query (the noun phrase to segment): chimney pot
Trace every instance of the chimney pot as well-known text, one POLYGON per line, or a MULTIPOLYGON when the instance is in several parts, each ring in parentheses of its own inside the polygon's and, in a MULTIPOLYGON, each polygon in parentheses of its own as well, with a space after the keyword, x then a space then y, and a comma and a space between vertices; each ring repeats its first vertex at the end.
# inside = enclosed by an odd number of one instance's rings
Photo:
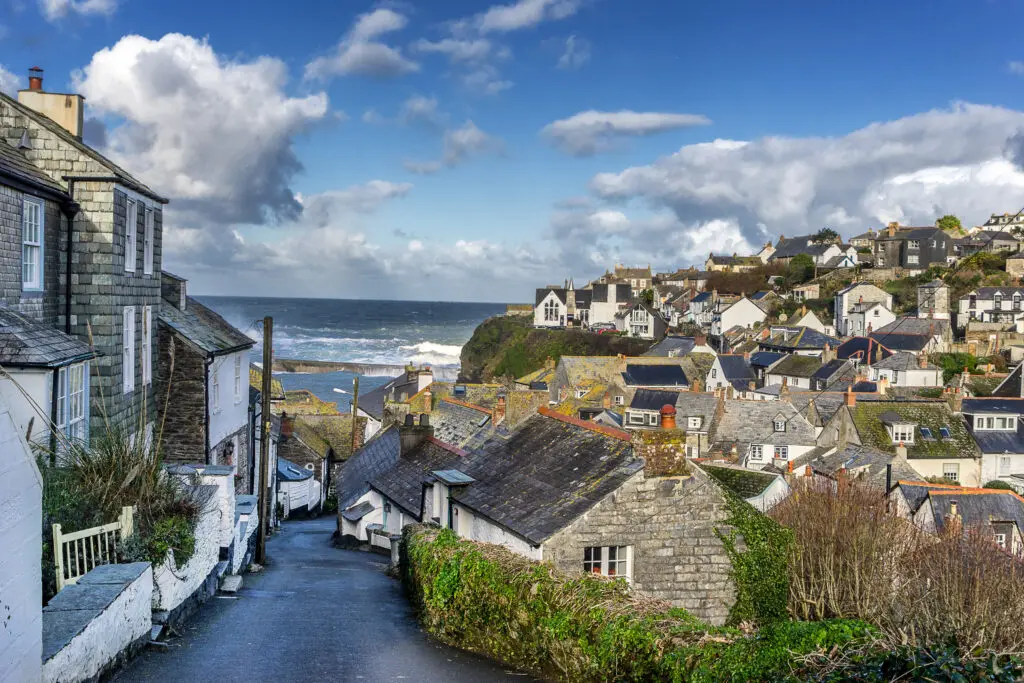
POLYGON ((660 410, 660 424, 662 429, 676 429, 676 417, 677 411, 675 407, 669 404, 665 404, 660 410))
POLYGON ((43 73, 44 73, 43 69, 37 66, 35 66, 29 69, 29 90, 42 91, 43 73))
POLYGON ((424 427, 430 427, 430 416, 427 414, 421 414, 420 419, 420 425, 424 427))
POLYGON ((415 417, 411 414, 406 414, 404 421, 405 426, 410 427, 415 426, 415 417))

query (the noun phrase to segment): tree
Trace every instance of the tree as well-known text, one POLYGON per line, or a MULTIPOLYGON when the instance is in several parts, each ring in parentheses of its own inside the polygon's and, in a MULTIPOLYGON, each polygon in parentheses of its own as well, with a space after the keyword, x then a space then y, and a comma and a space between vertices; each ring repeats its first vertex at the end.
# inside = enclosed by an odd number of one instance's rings
POLYGON ((644 289, 640 294, 640 300, 649 305, 653 304, 654 297, 654 293, 652 289, 644 289))
POLYGON ((941 217, 936 223, 936 227, 944 231, 959 231, 963 228, 960 219, 953 215, 948 214, 941 217))
POLYGON ((822 229, 812 237, 812 241, 819 244, 826 243, 831 243, 839 241, 840 235, 833 229, 826 227, 822 229))
POLYGON ((815 266, 812 256, 802 253, 796 255, 790 262, 787 268, 786 275, 787 283, 791 286, 801 284, 812 278, 814 274, 815 266))

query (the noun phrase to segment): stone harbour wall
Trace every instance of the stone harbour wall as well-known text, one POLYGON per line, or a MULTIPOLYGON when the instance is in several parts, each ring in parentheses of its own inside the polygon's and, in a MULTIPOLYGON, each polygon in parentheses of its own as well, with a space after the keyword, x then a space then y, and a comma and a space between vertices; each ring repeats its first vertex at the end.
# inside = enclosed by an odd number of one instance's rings
POLYGON ((735 599, 735 585, 731 576, 731 561, 715 529, 730 530, 723 522, 729 515, 725 494, 700 471, 684 477, 647 477, 641 472, 569 526, 548 540, 543 547, 543 559, 568 572, 583 571, 584 549, 588 547, 632 546, 631 584, 634 589, 682 608, 713 625, 724 624, 735 599))

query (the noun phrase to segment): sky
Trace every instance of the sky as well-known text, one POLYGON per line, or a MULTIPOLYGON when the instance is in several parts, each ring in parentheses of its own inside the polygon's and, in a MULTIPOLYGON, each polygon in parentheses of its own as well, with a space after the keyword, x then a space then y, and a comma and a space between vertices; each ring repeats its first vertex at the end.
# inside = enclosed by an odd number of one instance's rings
POLYGON ((533 288, 573 278, 578 286, 619 262, 666 271, 703 262, 709 253, 751 253, 770 240, 831 227, 847 237, 890 222, 927 225, 949 212, 971 225, 1024 204, 1024 47, 1009 37, 1024 23, 1024 4, 1018 0, 863 0, 857 3, 744 0, 535 0, 411 2, 210 0, 0 0, 0 91, 26 87, 29 66, 45 69, 44 89, 86 96, 86 140, 171 200, 165 211, 164 268, 189 279, 191 291, 204 294, 473 301, 532 301, 533 288))

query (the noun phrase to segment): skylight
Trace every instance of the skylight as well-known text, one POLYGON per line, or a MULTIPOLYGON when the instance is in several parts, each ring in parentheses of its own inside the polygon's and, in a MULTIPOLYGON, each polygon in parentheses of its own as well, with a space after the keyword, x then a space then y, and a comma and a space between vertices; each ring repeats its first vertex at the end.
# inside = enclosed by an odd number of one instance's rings
POLYGON ((948 426, 942 426, 939 430, 942 437, 947 439, 951 438, 951 434, 950 430, 948 426))
POLYGON ((920 431, 924 439, 929 440, 934 440, 934 435, 929 427, 921 426, 920 431))

